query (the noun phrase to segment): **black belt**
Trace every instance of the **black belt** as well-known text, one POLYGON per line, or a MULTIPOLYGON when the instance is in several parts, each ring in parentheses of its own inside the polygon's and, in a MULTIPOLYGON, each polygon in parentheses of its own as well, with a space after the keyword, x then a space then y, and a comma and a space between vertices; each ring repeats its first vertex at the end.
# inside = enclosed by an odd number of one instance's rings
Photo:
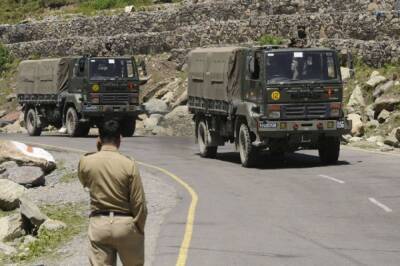
POLYGON ((110 215, 119 216, 131 216, 132 218, 132 214, 128 213, 119 212, 113 211, 108 211, 98 210, 90 213, 89 217, 102 216, 112 216, 110 215))

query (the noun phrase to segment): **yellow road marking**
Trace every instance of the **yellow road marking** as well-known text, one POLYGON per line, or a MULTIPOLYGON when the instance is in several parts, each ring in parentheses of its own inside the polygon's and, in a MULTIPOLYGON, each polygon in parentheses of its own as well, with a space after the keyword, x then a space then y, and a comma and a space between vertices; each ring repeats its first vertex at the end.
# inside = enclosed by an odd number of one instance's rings
POLYGON ((172 178, 186 189, 190 193, 192 200, 188 212, 186 225, 184 237, 180 247, 179 255, 175 266, 185 266, 186 264, 188 252, 192 238, 196 207, 198 202, 198 196, 196 192, 185 182, 182 179, 166 170, 162 168, 145 163, 141 162, 137 162, 140 164, 160 171, 172 178))
MULTIPOLYGON (((198 202, 198 196, 194 189, 188 184, 179 177, 168 171, 160 167, 149 164, 143 162, 137 161, 140 165, 158 170, 173 179, 182 186, 188 191, 191 197, 191 201, 187 216, 186 224, 185 229, 184 236, 180 247, 179 254, 177 259, 176 266, 185 266, 187 261, 188 253, 193 233, 194 222, 196 209, 198 202)), ((85 153, 89 151, 71 148, 66 148, 45 144, 35 143, 29 142, 28 144, 32 146, 36 146, 46 148, 59 150, 64 151, 68 151, 80 153, 85 153)))

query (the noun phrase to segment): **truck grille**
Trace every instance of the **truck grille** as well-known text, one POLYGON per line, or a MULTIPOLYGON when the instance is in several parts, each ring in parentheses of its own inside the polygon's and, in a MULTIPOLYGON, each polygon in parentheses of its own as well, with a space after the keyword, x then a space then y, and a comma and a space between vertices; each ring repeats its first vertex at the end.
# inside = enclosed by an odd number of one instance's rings
POLYGON ((328 115, 328 105, 324 104, 310 104, 308 105, 283 105, 282 108, 282 118, 287 119, 296 119, 317 118, 326 118, 328 115))
POLYGON ((125 104, 129 102, 129 95, 125 94, 103 94, 101 97, 101 103, 104 104, 116 104, 123 103, 125 104))

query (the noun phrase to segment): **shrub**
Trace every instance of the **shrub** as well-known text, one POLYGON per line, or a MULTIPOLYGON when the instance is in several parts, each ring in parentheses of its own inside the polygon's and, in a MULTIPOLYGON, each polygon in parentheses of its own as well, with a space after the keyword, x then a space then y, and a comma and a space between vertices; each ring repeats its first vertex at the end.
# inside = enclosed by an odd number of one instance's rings
POLYGON ((258 44, 263 45, 279 45, 283 44, 284 41, 283 38, 280 37, 267 34, 262 36, 258 39, 258 44))
POLYGON ((11 63, 13 62, 12 57, 8 50, 5 46, 0 43, 0 75, 1 75, 9 68, 11 63))

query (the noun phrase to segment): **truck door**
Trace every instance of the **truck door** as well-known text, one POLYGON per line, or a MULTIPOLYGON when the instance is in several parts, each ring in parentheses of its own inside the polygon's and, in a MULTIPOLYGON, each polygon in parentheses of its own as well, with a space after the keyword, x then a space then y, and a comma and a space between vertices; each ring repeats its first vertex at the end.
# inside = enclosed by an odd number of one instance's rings
POLYGON ((262 59, 260 52, 256 52, 251 54, 246 57, 246 72, 244 84, 244 93, 243 97, 247 100, 253 102, 260 102, 262 94, 261 80, 262 72, 262 63, 261 65, 262 59))

